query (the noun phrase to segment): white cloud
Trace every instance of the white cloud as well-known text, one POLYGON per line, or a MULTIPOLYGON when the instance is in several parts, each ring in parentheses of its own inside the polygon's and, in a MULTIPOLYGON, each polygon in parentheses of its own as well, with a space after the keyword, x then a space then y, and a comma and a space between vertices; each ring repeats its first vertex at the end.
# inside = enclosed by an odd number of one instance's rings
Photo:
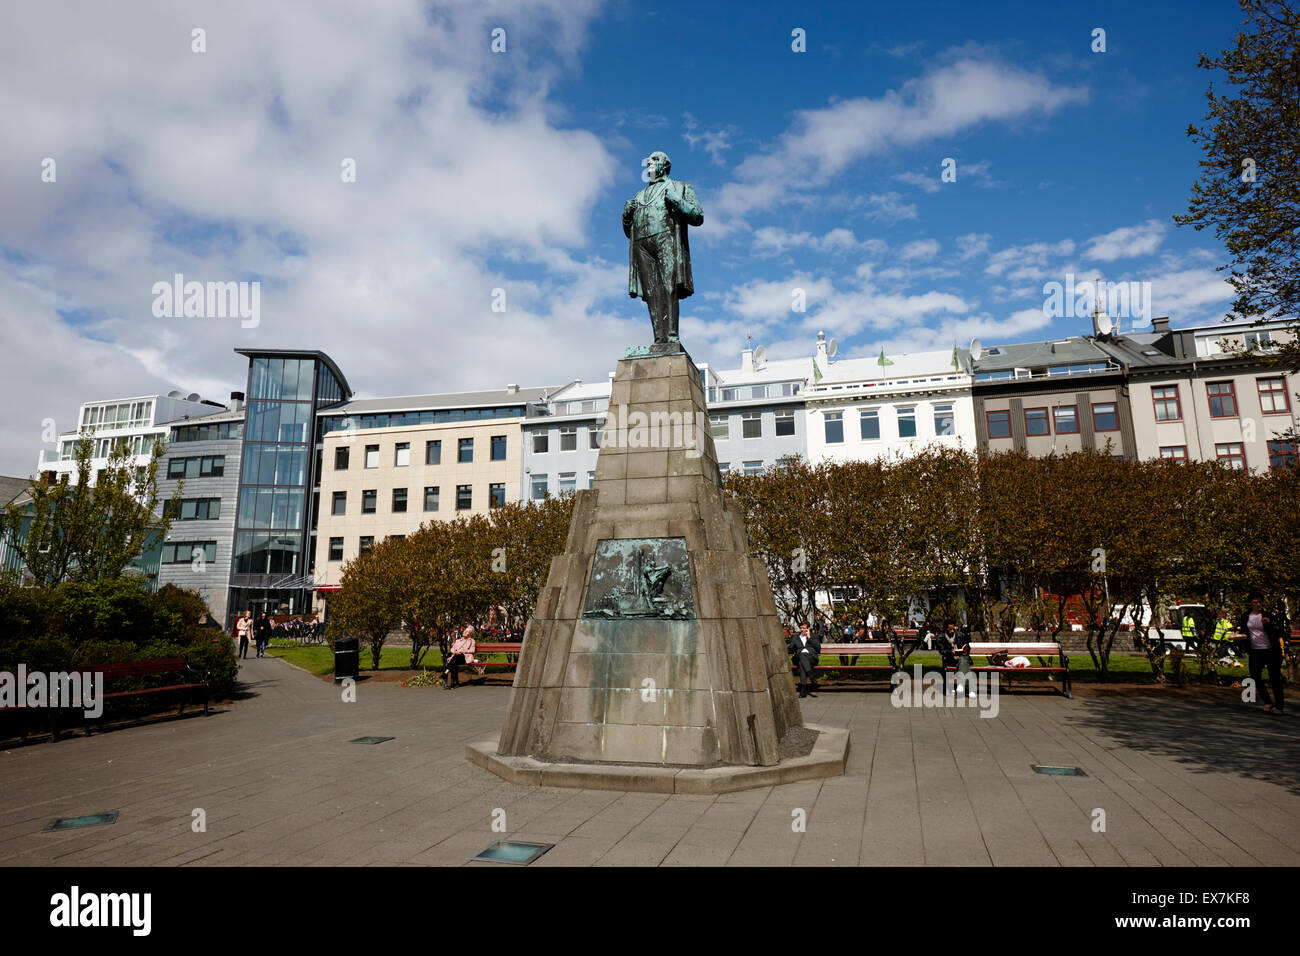
POLYGON ((1088 257, 1104 261, 1145 256, 1154 253, 1161 244, 1167 227, 1161 220, 1152 219, 1134 226, 1122 227, 1090 239, 1084 253, 1088 257))
POLYGON ((925 239, 911 242, 905 245, 900 252, 900 256, 904 261, 917 260, 932 260, 938 253, 940 249, 940 244, 937 240, 925 239))

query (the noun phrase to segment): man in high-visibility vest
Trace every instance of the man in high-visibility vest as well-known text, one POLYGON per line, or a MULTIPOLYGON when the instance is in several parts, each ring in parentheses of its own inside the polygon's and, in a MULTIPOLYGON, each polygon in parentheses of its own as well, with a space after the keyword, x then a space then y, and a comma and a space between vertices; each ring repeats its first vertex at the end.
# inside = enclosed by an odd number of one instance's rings
POLYGON ((1231 642, 1234 629, 1229 617, 1227 608, 1220 608, 1214 630, 1213 639, 1216 644, 1222 644, 1231 642))
POLYGON ((1184 609, 1182 613, 1181 632, 1182 639, 1187 643, 1188 650, 1197 645, 1197 633, 1195 621, 1190 609, 1184 609))

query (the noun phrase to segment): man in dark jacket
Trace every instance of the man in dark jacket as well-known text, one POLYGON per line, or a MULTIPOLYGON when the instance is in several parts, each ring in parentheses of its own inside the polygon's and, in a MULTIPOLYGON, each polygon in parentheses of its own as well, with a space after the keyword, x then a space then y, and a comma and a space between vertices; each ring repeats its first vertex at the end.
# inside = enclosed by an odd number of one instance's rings
POLYGON ((268 613, 263 612, 258 618, 255 627, 256 657, 261 658, 265 656, 265 651, 270 639, 272 626, 268 613))
POLYGON ((802 623, 798 633, 792 637, 787 647, 792 656, 792 663, 798 668, 799 678, 799 698, 806 698, 810 693, 809 688, 814 670, 819 661, 821 642, 816 635, 811 633, 807 623, 802 623))

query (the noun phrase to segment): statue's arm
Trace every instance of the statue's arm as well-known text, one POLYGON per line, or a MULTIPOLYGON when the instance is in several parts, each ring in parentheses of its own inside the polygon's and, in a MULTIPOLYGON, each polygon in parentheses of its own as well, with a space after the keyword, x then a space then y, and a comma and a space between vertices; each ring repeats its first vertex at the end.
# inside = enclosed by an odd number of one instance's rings
POLYGON ((625 235, 630 238, 634 213, 632 200, 628 200, 625 204, 622 215, 622 222, 625 235))
POLYGON ((683 183, 681 193, 681 200, 678 204, 678 210, 683 219, 691 226, 700 226, 703 222, 702 208, 690 184, 683 183))

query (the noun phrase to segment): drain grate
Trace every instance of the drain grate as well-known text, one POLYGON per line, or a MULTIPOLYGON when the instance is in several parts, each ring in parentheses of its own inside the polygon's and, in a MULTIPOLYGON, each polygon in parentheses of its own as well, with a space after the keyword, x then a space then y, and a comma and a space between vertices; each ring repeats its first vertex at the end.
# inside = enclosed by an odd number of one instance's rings
POLYGON ((1079 776, 1084 777, 1088 776, 1080 767, 1059 767, 1053 766, 1033 765, 1033 769, 1036 773, 1048 775, 1075 776, 1079 776))
POLYGON ((43 832, 49 832, 103 825, 116 823, 118 811, 105 812, 74 817, 58 818, 45 827, 43 832))
POLYGON ((526 865, 534 861, 554 846, 553 844, 505 841, 496 841, 468 859, 472 861, 480 861, 526 865))
POLYGON ((395 739, 394 737, 388 736, 366 736, 353 739, 349 743, 368 745, 375 745, 395 739))

